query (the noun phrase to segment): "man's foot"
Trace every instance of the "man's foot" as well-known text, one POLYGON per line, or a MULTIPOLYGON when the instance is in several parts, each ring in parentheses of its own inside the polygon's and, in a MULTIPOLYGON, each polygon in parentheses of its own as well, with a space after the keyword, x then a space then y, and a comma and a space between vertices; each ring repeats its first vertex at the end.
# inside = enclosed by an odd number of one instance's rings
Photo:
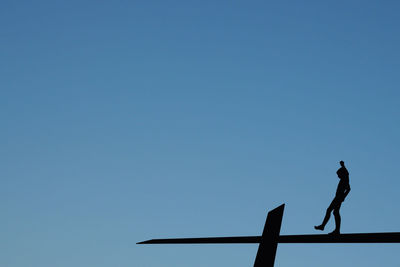
POLYGON ((340 235, 340 231, 339 230, 335 230, 330 233, 328 234, 331 235, 340 235))
POLYGON ((318 225, 320 226, 315 226, 313 227, 317 230, 323 231, 324 230, 324 226, 322 225, 318 225))

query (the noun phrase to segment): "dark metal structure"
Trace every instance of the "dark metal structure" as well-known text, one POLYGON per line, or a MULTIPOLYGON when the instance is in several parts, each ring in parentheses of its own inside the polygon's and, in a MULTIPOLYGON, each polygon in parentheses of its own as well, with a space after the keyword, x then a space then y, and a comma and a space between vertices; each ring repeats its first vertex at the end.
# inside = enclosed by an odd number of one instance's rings
POLYGON ((323 234, 313 235, 280 235, 280 231, 284 208, 284 203, 282 205, 269 212, 267 217, 263 232, 261 236, 220 237, 190 238, 158 239, 153 239, 137 243, 138 244, 213 244, 254 243, 259 243, 258 251, 255 260, 254 267, 273 267, 278 243, 400 243, 400 232, 380 233, 359 233, 332 235, 323 234))

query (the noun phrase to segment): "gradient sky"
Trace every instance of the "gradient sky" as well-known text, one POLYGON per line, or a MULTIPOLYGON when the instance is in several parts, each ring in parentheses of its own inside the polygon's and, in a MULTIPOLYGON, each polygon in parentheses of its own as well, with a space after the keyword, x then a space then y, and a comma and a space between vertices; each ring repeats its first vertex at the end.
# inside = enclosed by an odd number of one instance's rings
MULTIPOLYGON (((193 245, 139 246, 134 243, 153 238, 246 235, 259 235, 262 231, 267 211, 286 202, 281 234, 314 234, 313 225, 321 223, 324 212, 334 195, 338 180, 335 173, 343 159, 349 170, 352 190, 342 207, 342 232, 373 232, 400 231, 399 199, 400 111, 400 1, 87 1, 6 1, 0 4, 0 148, 0 267, 99 267, 112 266, 147 267, 252 266, 258 245, 193 245)), ((284 244, 278 247, 276 267, 399 266, 399 244, 296 245, 284 244)), ((330 232, 334 227, 333 219, 326 228, 330 232)))

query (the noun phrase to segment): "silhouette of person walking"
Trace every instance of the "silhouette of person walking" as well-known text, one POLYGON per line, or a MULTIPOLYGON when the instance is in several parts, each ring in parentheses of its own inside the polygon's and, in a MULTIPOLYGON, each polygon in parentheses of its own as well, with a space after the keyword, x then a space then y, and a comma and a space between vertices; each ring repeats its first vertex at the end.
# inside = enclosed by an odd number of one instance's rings
POLYGON ((315 229, 323 231, 328 221, 329 221, 331 212, 333 211, 335 222, 336 227, 334 231, 329 234, 340 234, 341 217, 339 211, 342 203, 350 191, 351 190, 349 182, 349 173, 346 168, 343 161, 339 161, 341 166, 336 173, 340 180, 337 188, 335 197, 327 209, 326 214, 323 221, 321 225, 317 226, 314 226, 315 229))

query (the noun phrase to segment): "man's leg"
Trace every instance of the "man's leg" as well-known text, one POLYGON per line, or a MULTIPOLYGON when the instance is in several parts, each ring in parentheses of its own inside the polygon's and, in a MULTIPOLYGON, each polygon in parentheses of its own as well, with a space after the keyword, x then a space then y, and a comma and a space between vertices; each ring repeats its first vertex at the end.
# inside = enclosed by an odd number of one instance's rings
POLYGON ((339 210, 340 212, 341 203, 339 203, 338 206, 335 207, 333 211, 334 216, 335 220, 335 227, 336 225, 334 232, 333 230, 332 234, 340 234, 341 218, 340 214, 339 210))
POLYGON ((313 227, 317 230, 319 230, 323 231, 325 226, 329 220, 330 219, 330 215, 334 208, 335 204, 335 199, 334 199, 329 206, 326 211, 326 213, 323 221, 321 225, 313 227))

